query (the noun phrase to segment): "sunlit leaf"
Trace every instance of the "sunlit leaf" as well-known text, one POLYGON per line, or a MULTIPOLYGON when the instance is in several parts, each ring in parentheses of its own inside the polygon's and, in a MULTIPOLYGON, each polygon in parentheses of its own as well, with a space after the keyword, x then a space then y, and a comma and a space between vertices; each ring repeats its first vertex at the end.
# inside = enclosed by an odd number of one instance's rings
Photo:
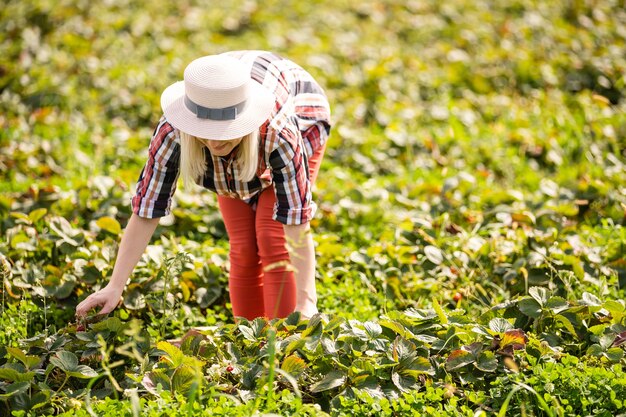
POLYGON ((100 218, 96 221, 96 225, 101 228, 101 229, 113 234, 116 235, 120 234, 122 229, 118 221, 114 218, 105 216, 100 218))
POLYGON ((537 302, 540 306, 544 306, 546 303, 548 299, 548 292, 545 288, 541 287, 533 287, 529 289, 529 293, 532 298, 537 301, 537 302))
POLYGON ((427 245, 424 249, 424 253, 429 261, 436 265, 440 265, 443 261, 443 255, 442 251, 438 248, 434 246, 430 245, 427 245))
POLYGON ((306 364, 303 359, 294 355, 289 355, 291 356, 286 357, 281 365, 281 369, 287 372, 291 375, 297 378, 306 368, 306 364))
POLYGON ((496 319, 492 319, 489 323, 489 328, 494 332, 499 333, 503 333, 513 328, 513 326, 508 320, 501 318, 494 318, 496 319))
POLYGON ((599 306, 603 303, 596 296, 590 293, 586 292, 584 292, 582 297, 581 304, 582 304, 590 306, 599 306))
POLYGON ((167 356, 166 357, 168 361, 173 365, 171 366, 177 367, 183 364, 184 356, 183 352, 177 347, 166 341, 162 341, 157 343, 156 347, 162 351, 166 352, 167 356))
POLYGON ((257 341, 257 337, 255 337, 255 333, 251 327, 244 325, 239 325, 238 328, 243 336, 244 336, 244 338, 252 342, 256 342, 257 341))
POLYGON ((456 349, 449 354, 445 364, 446 370, 451 371, 455 370, 468 365, 475 362, 476 358, 473 354, 465 350, 461 349, 456 349))
POLYGON ((67 373, 71 376, 78 377, 76 378, 88 379, 93 378, 98 376, 98 374, 95 370, 88 366, 84 365, 78 365, 76 369, 76 370, 67 373))
POLYGON ((503 350, 510 346, 514 350, 523 349, 528 341, 526 334, 522 330, 517 329, 506 331, 502 336, 500 343, 500 350, 503 350))
POLYGON ((448 322, 448 318, 435 297, 434 298, 433 296, 432 301, 433 308, 442 324, 447 324, 448 322))
POLYGON ((177 368, 172 375, 171 382, 172 390, 176 392, 187 393, 192 387, 194 383, 202 380, 198 377, 196 369, 190 366, 185 365, 177 367, 177 368))
POLYGON ((36 209, 29 213, 28 217, 32 223, 35 223, 41 219, 47 214, 48 210, 45 208, 38 208, 40 209, 36 209))
POLYGON ((380 325, 375 322, 369 321, 364 323, 364 327, 370 338, 374 338, 378 337, 382 333, 382 329, 380 325))

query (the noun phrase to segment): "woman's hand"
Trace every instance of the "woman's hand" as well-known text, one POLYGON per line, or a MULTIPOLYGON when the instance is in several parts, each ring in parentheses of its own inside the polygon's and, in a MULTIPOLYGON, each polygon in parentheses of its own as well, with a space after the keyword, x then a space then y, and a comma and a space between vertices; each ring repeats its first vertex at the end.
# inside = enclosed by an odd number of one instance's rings
POLYGON ((96 314, 105 315, 112 311, 117 307, 121 300, 121 295, 123 291, 123 288, 107 285, 107 286, 88 296, 88 297, 76 306, 76 317, 84 317, 92 308, 101 307, 100 311, 96 314))
POLYGON ((90 309, 97 307, 102 307, 97 314, 107 314, 116 308, 120 301, 121 295, 131 273, 140 258, 146 247, 159 222, 159 218, 149 219, 142 218, 133 214, 130 219, 122 237, 118 254, 110 281, 107 286, 89 296, 76 306, 76 317, 84 317, 90 309))

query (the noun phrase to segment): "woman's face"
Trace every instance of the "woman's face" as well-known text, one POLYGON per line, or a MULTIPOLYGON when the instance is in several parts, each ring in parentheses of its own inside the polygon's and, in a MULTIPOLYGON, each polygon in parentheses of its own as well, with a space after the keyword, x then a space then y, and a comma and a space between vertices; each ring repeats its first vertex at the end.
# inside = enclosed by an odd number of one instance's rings
POLYGON ((241 142, 242 138, 224 141, 220 140, 211 140, 203 139, 202 141, 212 154, 218 156, 226 156, 241 142))

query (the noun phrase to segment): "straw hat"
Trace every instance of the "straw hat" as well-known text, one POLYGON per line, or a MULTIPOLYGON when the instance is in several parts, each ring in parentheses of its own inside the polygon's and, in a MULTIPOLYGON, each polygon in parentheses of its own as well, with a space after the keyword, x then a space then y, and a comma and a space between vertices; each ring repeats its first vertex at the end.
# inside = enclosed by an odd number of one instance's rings
POLYGON ((181 131, 200 138, 215 140, 229 140, 244 136, 259 128, 270 116, 275 102, 274 94, 250 77, 250 67, 241 61, 225 55, 212 55, 199 58, 191 62, 184 71, 184 81, 176 82, 165 89, 161 96, 161 106, 165 116, 170 124, 181 131))

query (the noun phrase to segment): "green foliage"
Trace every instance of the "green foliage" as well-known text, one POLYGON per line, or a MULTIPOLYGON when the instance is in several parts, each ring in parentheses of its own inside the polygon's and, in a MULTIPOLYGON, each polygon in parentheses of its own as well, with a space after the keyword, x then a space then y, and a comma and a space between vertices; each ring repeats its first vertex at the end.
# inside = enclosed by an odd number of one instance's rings
POLYGON ((625 413, 626 279, 626 155, 624 7, 620 0, 551 2, 527 1, 263 1, 202 2, 14 0, 0 8, 0 258, 0 415, 218 415, 238 416, 258 414, 363 416, 376 415, 619 415, 625 413), (171 216, 163 221, 125 290, 123 304, 110 316, 72 323, 76 303, 105 284, 111 275, 121 233, 130 215, 129 198, 145 157, 149 136, 160 114, 159 95, 163 88, 181 77, 185 64, 195 57, 233 49, 270 49, 293 59, 312 73, 329 94, 335 124, 315 192, 320 211, 312 223, 315 232, 320 316, 304 321, 296 314, 281 320, 235 321, 230 312, 227 286, 228 240, 212 194, 179 188, 171 216))

